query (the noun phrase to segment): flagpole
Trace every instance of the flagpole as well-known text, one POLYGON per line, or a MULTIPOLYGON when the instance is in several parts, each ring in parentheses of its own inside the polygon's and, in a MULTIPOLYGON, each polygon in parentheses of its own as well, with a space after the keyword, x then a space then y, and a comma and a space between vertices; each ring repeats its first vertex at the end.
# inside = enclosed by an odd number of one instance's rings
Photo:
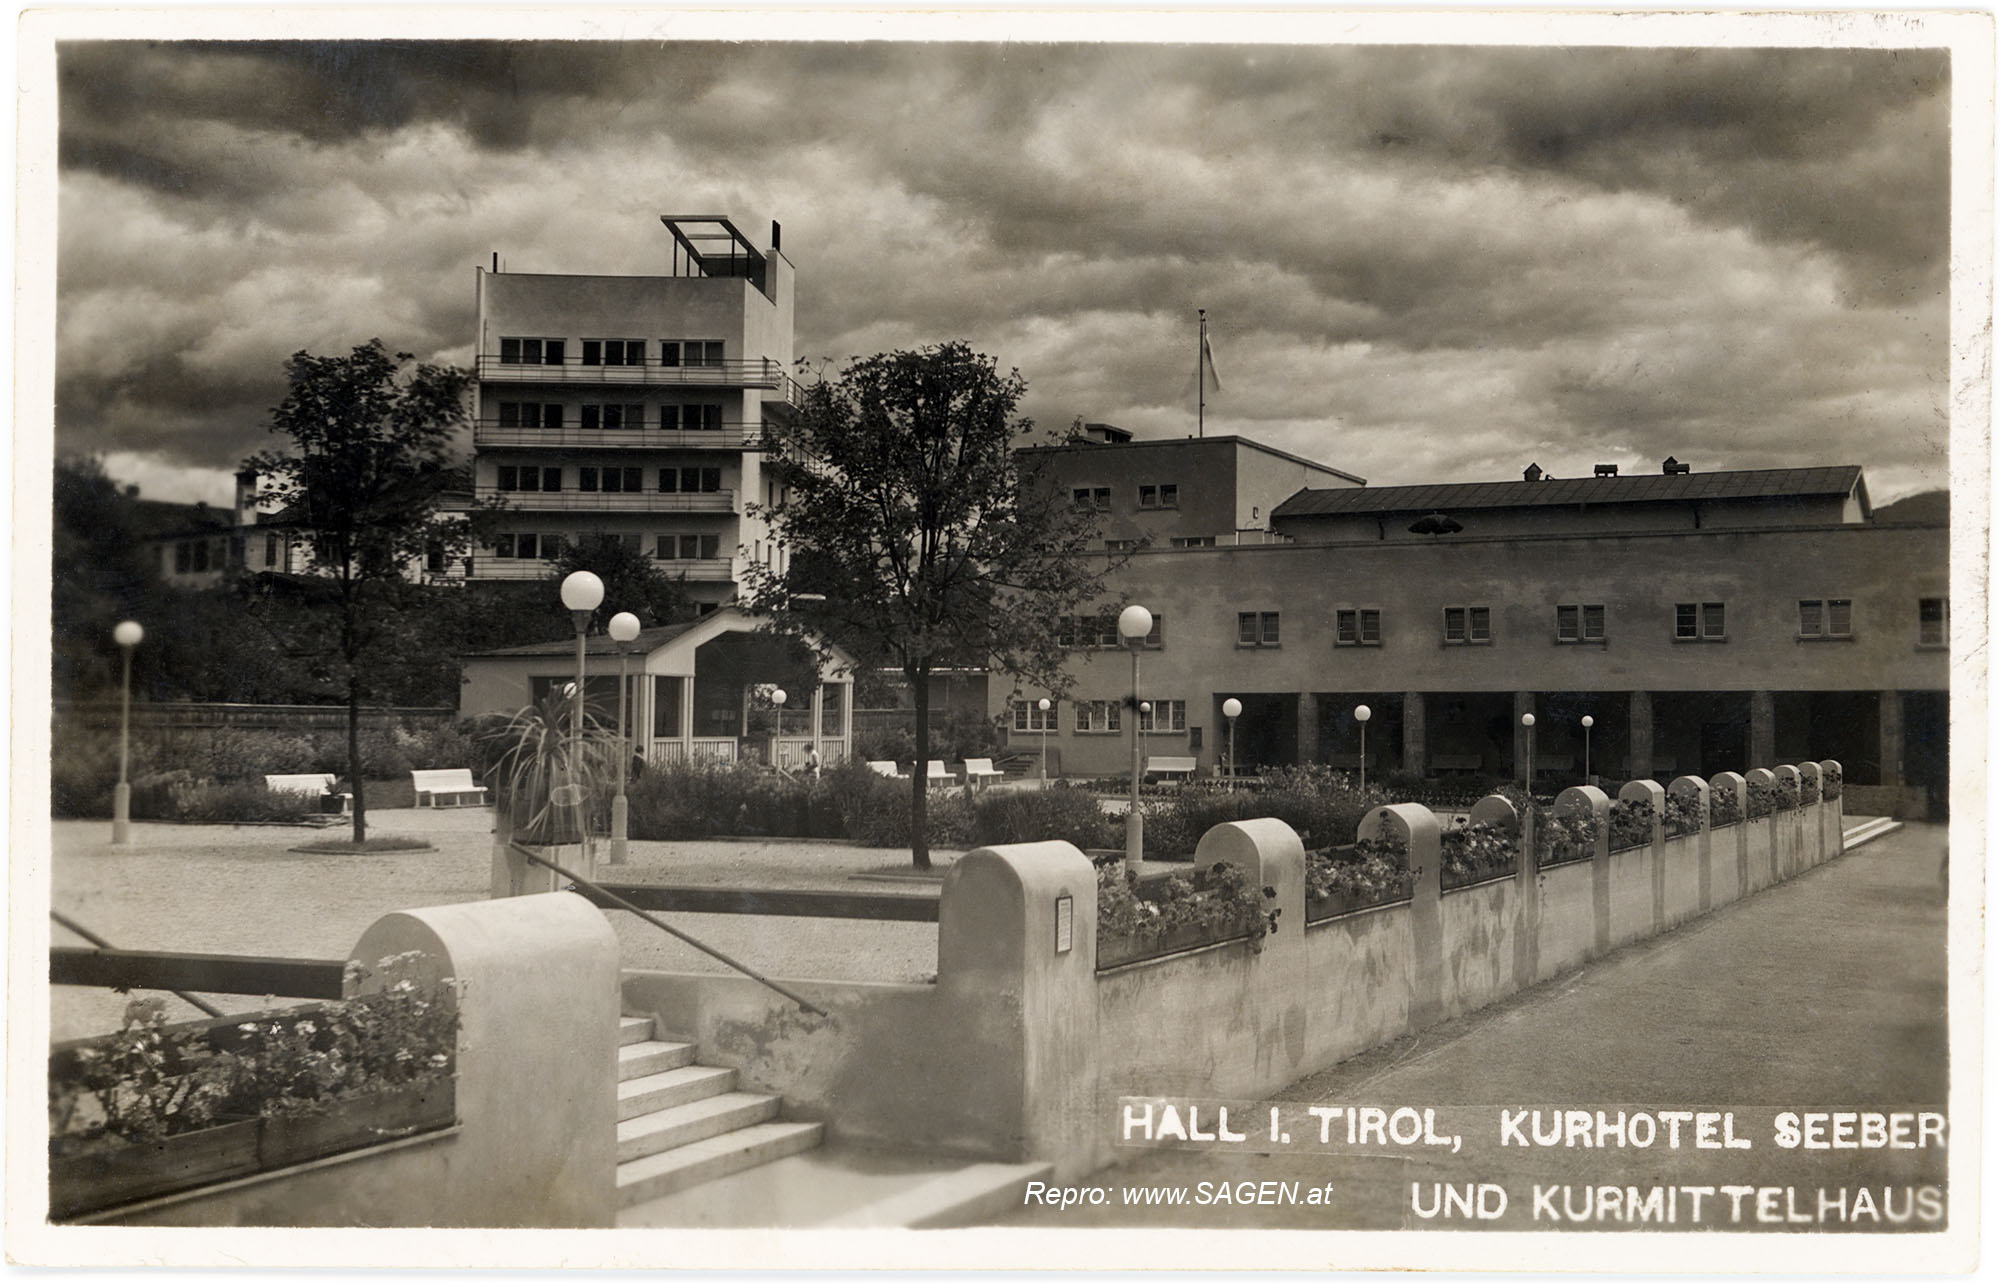
POLYGON ((1199 330, 1198 334, 1196 379, 1198 398, 1198 438, 1203 437, 1205 430, 1205 382, 1206 332, 1205 309, 1198 309, 1199 330))

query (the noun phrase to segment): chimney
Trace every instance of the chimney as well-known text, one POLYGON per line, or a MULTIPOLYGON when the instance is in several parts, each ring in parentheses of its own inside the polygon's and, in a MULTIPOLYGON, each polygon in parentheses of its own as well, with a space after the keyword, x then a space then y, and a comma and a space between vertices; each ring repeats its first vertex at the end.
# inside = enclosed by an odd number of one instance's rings
POLYGON ((259 473, 254 467, 246 466, 235 472, 234 520, 237 525, 244 526, 255 524, 257 519, 258 485, 259 473))
POLYGON ((1680 462, 1670 455, 1662 464, 1662 474, 1667 475, 1684 475, 1690 472, 1690 465, 1680 462))
POLYGON ((774 253, 781 251, 781 225, 776 219, 771 222, 771 248, 774 253))
POLYGON ((1610 464, 1598 464, 1594 466, 1594 477, 1618 477, 1618 464, 1612 463, 1610 464))
POLYGON ((1523 479, 1527 482, 1535 482, 1540 480, 1543 474, 1538 464, 1533 462, 1523 471, 1523 479))

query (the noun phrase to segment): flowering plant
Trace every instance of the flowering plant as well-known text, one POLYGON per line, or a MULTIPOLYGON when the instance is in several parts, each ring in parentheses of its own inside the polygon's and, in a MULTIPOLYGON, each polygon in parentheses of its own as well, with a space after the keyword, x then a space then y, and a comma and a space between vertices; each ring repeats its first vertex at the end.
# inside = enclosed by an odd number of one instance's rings
POLYGON ((1262 937, 1275 930, 1280 910, 1268 904, 1277 897, 1274 887, 1255 887, 1242 869, 1218 861, 1191 879, 1175 875, 1142 895, 1138 877, 1119 864, 1108 864, 1098 869, 1098 919, 1100 936, 1126 939, 1146 948, 1177 932, 1194 931, 1213 941, 1247 937, 1253 949, 1261 949, 1262 937))
POLYGON ((1710 799, 1710 810, 1711 828, 1720 828, 1740 822, 1743 817, 1738 791, 1734 787, 1711 788, 1710 799))
POLYGON ((1799 805, 1810 805, 1818 802, 1821 798, 1820 785, 1816 778, 1808 776, 1802 770, 1799 785, 1799 805))
POLYGON ((1837 799, 1841 796, 1843 777, 1842 771, 1838 763, 1829 763, 1822 766, 1822 784, 1821 797, 1827 800, 1837 799))
POLYGON ((1489 822, 1471 823, 1459 822, 1440 833, 1442 885, 1447 888, 1466 885, 1513 872, 1518 868, 1519 842, 1517 835, 1503 827, 1489 822))
POLYGON ((1702 818, 1699 792, 1684 791, 1667 793, 1665 819, 1669 837, 1682 837, 1694 835, 1700 831, 1702 818))
POLYGON ((1609 814, 1610 828, 1609 849, 1616 851, 1650 844, 1653 836, 1654 812, 1649 801, 1635 799, 1613 801, 1609 814))
POLYGON ((1404 844, 1397 839, 1361 839, 1342 851, 1326 850, 1309 852, 1306 870, 1306 889, 1309 905, 1335 913, 1411 898, 1413 881, 1404 844))
POLYGON ((1556 864, 1591 858, 1599 831, 1597 816, 1588 812, 1570 812, 1548 816, 1540 831, 1545 855, 1542 861, 1543 865, 1556 864))
POLYGON ((1760 777, 1747 780, 1747 815, 1751 820, 1766 817, 1772 813, 1776 797, 1776 789, 1773 782, 1760 777))
POLYGON ((1777 776, 1774 788, 1775 808, 1779 810, 1788 810, 1795 809, 1800 805, 1801 789, 1800 779, 1788 773, 1777 776))

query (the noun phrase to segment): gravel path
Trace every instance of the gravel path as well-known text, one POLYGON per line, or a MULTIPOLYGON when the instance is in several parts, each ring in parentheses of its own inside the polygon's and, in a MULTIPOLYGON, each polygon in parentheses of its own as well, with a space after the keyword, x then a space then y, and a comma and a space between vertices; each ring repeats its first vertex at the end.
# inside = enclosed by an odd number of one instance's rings
MULTIPOLYGON (((486 899, 491 856, 491 811, 466 809, 371 811, 370 834, 419 837, 435 850, 367 855, 303 855, 286 848, 342 831, 279 827, 134 823, 130 846, 114 849, 103 821, 57 821, 53 826, 52 907, 123 948, 342 959, 366 928, 387 911, 486 899)), ((671 913, 665 920, 750 965, 780 978, 909 981, 935 975, 937 944, 936 924, 671 913)), ((906 869, 907 851, 805 842, 765 841, 633 842, 627 864, 598 868, 605 881, 927 893, 931 883, 855 877, 906 869)), ((723 965, 623 912, 612 912, 624 967, 725 973, 723 965)), ((109 991, 65 986, 51 990, 52 1037, 69 1038, 116 1028, 127 998, 109 991)), ((210 1001, 227 1012, 265 1007, 262 997, 215 994, 210 1001)), ((52 928, 55 944, 83 944, 60 926, 52 928)), ((933 862, 946 867, 959 852, 937 851, 933 862)), ((171 1002, 176 1020, 193 1010, 171 1002)))

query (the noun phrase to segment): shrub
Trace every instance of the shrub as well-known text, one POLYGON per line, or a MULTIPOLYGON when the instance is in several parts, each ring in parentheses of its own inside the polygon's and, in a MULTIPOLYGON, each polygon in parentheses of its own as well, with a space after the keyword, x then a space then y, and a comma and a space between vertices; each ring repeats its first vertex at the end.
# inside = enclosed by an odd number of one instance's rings
POLYGON ((1615 851, 1650 845, 1653 836, 1654 812, 1650 802, 1641 799, 1613 801, 1609 815, 1610 840, 1609 849, 1615 851))
POLYGON ((186 771, 153 774, 133 781, 131 812, 134 818, 213 823, 271 822, 299 823, 320 811, 319 799, 306 793, 266 790, 261 780, 220 782, 194 778, 186 771))
POLYGON ((990 793, 973 803, 973 841, 979 845, 1055 840, 1067 841, 1081 849, 1106 848, 1119 844, 1119 825, 1104 813, 1095 796, 1084 790, 1060 786, 1026 793, 990 793))
POLYGON ((1385 839, 1363 840, 1337 850, 1309 851, 1306 870, 1306 888, 1309 921, 1382 904, 1409 899, 1412 893, 1412 875, 1407 862, 1407 851, 1400 841, 1385 839))
POLYGON ((1368 811, 1391 800, 1383 790, 1371 787, 1365 793, 1348 777, 1320 764, 1263 771, 1263 789, 1232 792, 1184 787, 1145 805, 1147 850, 1155 859, 1187 858, 1193 854, 1202 836, 1217 823, 1270 816, 1284 821, 1296 831, 1307 849, 1339 847, 1353 842, 1360 821, 1368 811))

